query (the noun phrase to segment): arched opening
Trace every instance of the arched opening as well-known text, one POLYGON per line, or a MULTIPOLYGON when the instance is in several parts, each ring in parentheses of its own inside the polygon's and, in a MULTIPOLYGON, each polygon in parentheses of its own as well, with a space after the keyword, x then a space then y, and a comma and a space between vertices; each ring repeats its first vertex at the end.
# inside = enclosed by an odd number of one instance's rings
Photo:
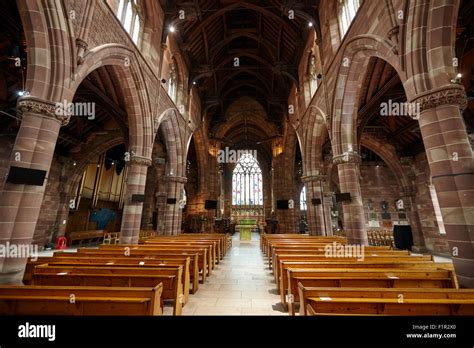
POLYGON ((76 231, 101 230, 105 230, 109 232, 118 232, 120 229, 122 210, 123 209, 127 175, 126 154, 125 144, 120 144, 90 159, 86 165, 76 189, 75 190, 75 195, 69 202, 69 216, 66 231, 66 235, 76 231))
POLYGON ((202 203, 203 199, 199 194, 200 183, 199 168, 199 161, 197 151, 196 137, 193 135, 188 148, 186 162, 186 173, 187 181, 184 188, 186 195, 186 199, 187 203, 186 210, 183 210, 183 217, 184 231, 193 232, 194 233, 202 230, 200 225, 201 221, 199 217, 202 212, 202 203))

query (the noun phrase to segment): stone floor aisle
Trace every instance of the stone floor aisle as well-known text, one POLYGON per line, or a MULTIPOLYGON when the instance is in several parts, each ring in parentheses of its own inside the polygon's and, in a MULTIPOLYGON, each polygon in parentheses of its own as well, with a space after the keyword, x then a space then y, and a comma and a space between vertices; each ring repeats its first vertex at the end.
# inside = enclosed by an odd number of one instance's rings
POLYGON ((233 238, 233 246, 224 259, 217 265, 215 270, 210 277, 206 279, 206 284, 200 285, 198 292, 194 295, 190 295, 189 301, 183 309, 183 315, 289 315, 285 312, 282 312, 279 304, 280 300, 279 295, 276 294, 275 285, 272 274, 267 265, 259 247, 259 234, 254 234, 251 241, 239 241, 239 235, 235 234, 233 238))

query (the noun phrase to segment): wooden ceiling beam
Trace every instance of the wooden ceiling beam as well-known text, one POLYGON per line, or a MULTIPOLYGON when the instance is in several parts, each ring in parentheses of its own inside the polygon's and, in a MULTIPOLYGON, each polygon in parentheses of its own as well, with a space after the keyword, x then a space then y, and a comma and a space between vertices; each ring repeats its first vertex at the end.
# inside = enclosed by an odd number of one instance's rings
POLYGON ((226 46, 233 41, 240 38, 245 37, 250 39, 261 45, 266 48, 268 54, 270 54, 272 61, 276 61, 276 53, 277 49, 273 46, 271 42, 267 41, 267 40, 251 31, 247 30, 241 30, 230 35, 226 35, 225 39, 220 42, 219 44, 212 48, 209 54, 212 62, 218 53, 226 46))
POLYGON ((236 10, 241 8, 251 10, 261 14, 267 18, 270 18, 276 22, 280 23, 285 26, 294 37, 298 37, 298 33, 291 27, 291 25, 280 16, 269 10, 261 6, 257 5, 244 1, 240 1, 233 3, 226 6, 213 13, 206 18, 195 27, 186 32, 186 36, 192 41, 197 37, 200 32, 202 28, 204 28, 215 19, 229 11, 236 10))

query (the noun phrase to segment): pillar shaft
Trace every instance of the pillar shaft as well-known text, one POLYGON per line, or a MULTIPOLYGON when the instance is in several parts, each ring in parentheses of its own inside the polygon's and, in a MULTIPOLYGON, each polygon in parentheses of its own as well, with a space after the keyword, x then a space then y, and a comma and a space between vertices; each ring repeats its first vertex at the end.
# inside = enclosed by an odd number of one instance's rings
MULTIPOLYGON (((8 245, 26 246, 31 244, 38 219, 56 143, 61 125, 67 124, 68 116, 57 117, 55 104, 34 98, 23 98, 18 101, 17 111, 22 117, 21 125, 15 141, 10 162, 10 166, 47 171, 46 179, 42 186, 6 183, 3 190, 0 194, 0 244, 8 245)), ((13 257, 0 258, 0 283, 21 283, 28 255, 17 255, 13 257)))
POLYGON ((341 155, 334 158, 334 164, 338 165, 338 171, 341 193, 350 193, 351 197, 351 202, 343 202, 343 213, 344 229, 349 242, 365 245, 368 245, 367 233, 365 223, 365 217, 361 192, 359 179, 360 179, 358 164, 361 161, 357 153, 354 152, 341 155))
POLYGON ((306 187, 307 203, 307 214, 309 234, 323 236, 327 235, 330 226, 325 225, 327 222, 325 218, 324 191, 324 181, 327 178, 323 175, 315 175, 313 176, 303 176, 302 180, 306 187), (313 204, 311 199, 320 199, 320 204, 313 204))
POLYGON ((446 236, 451 252, 457 276, 461 287, 474 287, 474 169, 473 154, 462 116, 461 111, 466 105, 466 96, 463 88, 451 86, 416 98, 414 102, 419 103, 421 111, 419 119, 420 128, 431 173, 431 179, 436 191, 446 231, 446 236))
POLYGON ((182 218, 182 209, 180 206, 180 200, 182 199, 182 195, 184 186, 187 181, 186 177, 169 176, 165 178, 168 183, 168 192, 167 199, 175 198, 176 202, 172 204, 167 202, 164 217, 164 226, 163 235, 177 235, 181 232, 182 218))
POLYGON ((151 164, 151 160, 143 157, 133 156, 127 164, 129 166, 128 170, 125 200, 123 211, 120 238, 120 242, 124 244, 138 244, 139 238, 143 206, 143 202, 132 202, 132 195, 144 195, 145 191, 146 177, 148 168, 151 164))

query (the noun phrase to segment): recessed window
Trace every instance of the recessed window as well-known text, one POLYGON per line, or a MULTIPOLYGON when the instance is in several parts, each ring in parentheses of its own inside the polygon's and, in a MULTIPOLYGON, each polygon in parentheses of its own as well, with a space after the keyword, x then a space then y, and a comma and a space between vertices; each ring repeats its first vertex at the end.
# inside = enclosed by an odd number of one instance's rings
POLYGON ((439 230, 439 233, 445 235, 446 233, 443 219, 438 199, 436 191, 434 185, 429 185, 429 188, 432 200, 434 210, 439 230))
POLYGON ((300 210, 302 211, 306 211, 307 209, 307 199, 306 190, 305 186, 303 186, 300 193, 300 210))
POLYGON ((339 19, 339 25, 340 29, 341 39, 345 36, 353 20, 356 15, 360 5, 360 0, 340 0, 339 5, 339 11, 338 15, 339 19))
POLYGON ((141 23, 141 8, 139 0, 120 0, 119 2, 118 9, 116 14, 122 25, 127 32, 128 32, 135 44, 139 44, 138 43, 140 37, 141 23))
POLYGON ((318 87, 317 75, 317 71, 316 58, 314 54, 311 54, 309 61, 308 70, 309 75, 308 77, 309 79, 310 93, 311 99, 314 95, 318 87))
POLYGON ((168 88, 168 94, 173 101, 176 102, 177 96, 178 75, 177 68, 176 60, 173 58, 172 62, 170 65, 169 73, 168 88))

